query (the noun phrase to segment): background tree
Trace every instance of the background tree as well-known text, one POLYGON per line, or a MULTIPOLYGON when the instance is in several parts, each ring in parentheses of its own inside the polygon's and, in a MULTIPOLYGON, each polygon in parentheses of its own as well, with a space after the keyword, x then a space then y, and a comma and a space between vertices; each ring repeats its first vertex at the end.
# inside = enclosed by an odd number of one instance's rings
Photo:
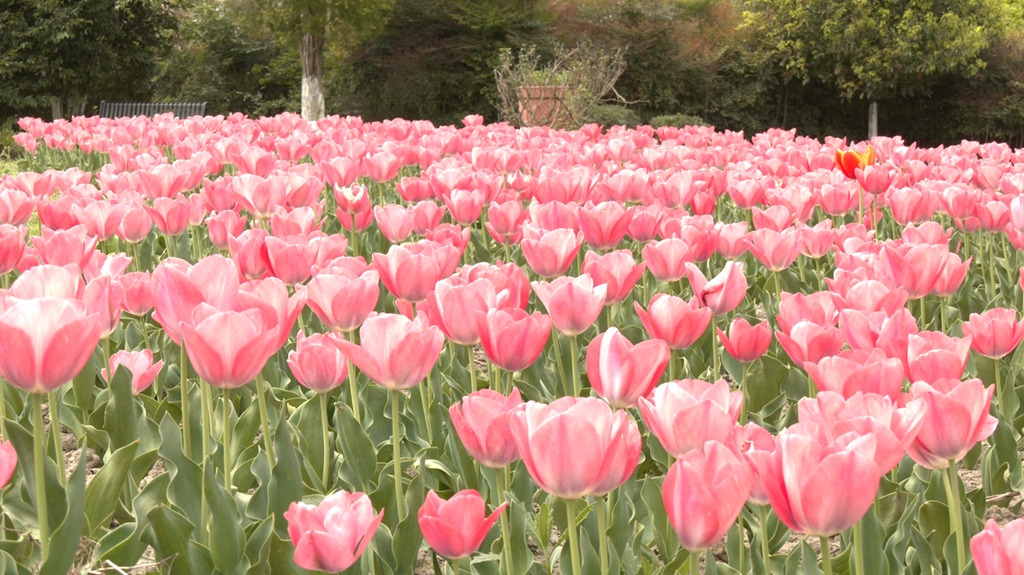
POLYGON ((981 54, 1000 36, 1006 14, 1005 3, 994 0, 750 0, 746 20, 748 25, 780 60, 787 73, 807 83, 813 80, 834 87, 846 99, 861 98, 870 101, 868 136, 877 135, 877 101, 881 98, 927 93, 941 77, 970 77, 986 66, 981 54))
POLYGON ((175 24, 168 2, 161 0, 86 0, 57 2, 46 0, 0 0, 0 116, 24 110, 43 110, 48 104, 53 119, 84 112, 88 104, 111 98, 122 99, 143 97, 149 91, 149 81, 155 71, 155 58, 175 24))

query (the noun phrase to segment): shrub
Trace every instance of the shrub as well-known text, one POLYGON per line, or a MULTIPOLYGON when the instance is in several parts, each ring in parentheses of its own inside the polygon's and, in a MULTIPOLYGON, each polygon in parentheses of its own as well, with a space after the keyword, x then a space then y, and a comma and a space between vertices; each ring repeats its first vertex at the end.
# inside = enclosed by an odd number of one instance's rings
POLYGON ((607 129, 611 127, 620 125, 628 128, 632 128, 642 124, 641 117, 634 111, 624 106, 609 104, 599 104, 593 108, 586 117, 586 123, 596 123, 607 129))

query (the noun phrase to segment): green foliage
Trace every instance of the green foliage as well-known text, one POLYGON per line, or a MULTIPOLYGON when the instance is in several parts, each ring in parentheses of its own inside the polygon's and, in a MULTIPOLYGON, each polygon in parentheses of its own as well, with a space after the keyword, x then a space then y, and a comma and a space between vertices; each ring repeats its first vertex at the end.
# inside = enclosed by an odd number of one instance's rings
POLYGON ((655 129, 667 126, 682 128, 688 126, 699 126, 704 125, 703 120, 699 117, 683 114, 671 114, 667 115, 656 116, 650 119, 649 124, 655 129))
POLYGON ((586 118, 586 123, 596 123, 607 129, 613 126, 624 126, 629 128, 633 128, 642 123, 640 116, 632 110, 624 106, 609 104, 601 104, 594 107, 590 112, 586 118))

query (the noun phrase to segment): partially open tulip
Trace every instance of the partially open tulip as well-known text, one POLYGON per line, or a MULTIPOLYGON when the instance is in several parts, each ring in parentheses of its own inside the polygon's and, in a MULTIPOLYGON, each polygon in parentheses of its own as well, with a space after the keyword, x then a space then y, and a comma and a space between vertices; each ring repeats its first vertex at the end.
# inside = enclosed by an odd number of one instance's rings
POLYGON ((326 393, 342 384, 348 375, 347 360, 335 343, 340 337, 334 334, 312 334, 307 337, 300 330, 296 339, 296 349, 289 353, 287 362, 292 373, 300 384, 318 393, 326 393))
POLYGON ((745 297, 748 284, 743 271, 744 266, 742 262, 729 261, 718 275, 708 281, 700 270, 693 263, 687 263, 687 275, 694 291, 695 296, 701 304, 709 308, 715 316, 723 315, 736 308, 745 297))
POLYGON ((918 244, 911 247, 903 253, 896 249, 887 246, 883 248, 880 254, 883 269, 887 271, 893 285, 901 287, 907 291, 911 300, 918 299, 930 293, 939 275, 942 271, 948 250, 943 246, 937 246, 926 244, 918 244))
POLYGON ((829 292, 816 292, 807 296, 801 293, 793 294, 782 292, 780 298, 779 313, 776 317, 779 330, 788 334, 799 321, 808 321, 824 327, 834 326, 838 323, 839 316, 829 292))
POLYGON ((677 281, 687 274, 686 264, 693 260, 694 247, 679 238, 667 238, 660 241, 653 241, 644 246, 642 250, 642 255, 645 263, 653 276, 660 281, 671 282, 677 281))
POLYGON ((805 362, 804 368, 819 390, 834 392, 848 399, 858 393, 868 393, 886 396, 894 400, 899 398, 904 380, 904 372, 902 362, 898 359, 887 357, 883 350, 874 347, 870 352, 861 350, 846 350, 837 355, 825 357, 816 362, 805 362))
POLYGON ((635 408, 640 397, 647 396, 661 378, 669 360, 669 349, 666 343, 659 339, 648 340, 634 345, 614 327, 592 339, 586 353, 587 374, 594 391, 616 409, 635 408))
POLYGON ((246 229, 247 218, 232 210, 225 210, 214 213, 206 221, 206 226, 209 233, 210 240, 216 248, 222 251, 227 251, 229 248, 229 237, 236 237, 246 229))
POLYGON ((326 270, 312 278, 305 286, 305 292, 309 306, 325 326, 333 331, 345 333, 352 331, 361 325, 376 306, 379 296, 379 273, 374 269, 367 269, 358 274, 339 268, 326 270))
POLYGON ((137 316, 143 316, 153 309, 152 285, 152 275, 148 272, 131 272, 117 279, 124 291, 124 299, 122 303, 122 309, 127 313, 137 316))
POLYGON ((253 308, 243 311, 220 311, 206 303, 200 303, 193 312, 190 323, 181 322, 182 335, 191 364, 202 380, 211 385, 223 389, 233 389, 244 386, 255 378, 265 365, 269 357, 276 349, 274 345, 278 338, 278 327, 268 322, 263 311, 253 308))
POLYGON ((583 242, 583 234, 564 228, 547 231, 524 224, 521 244, 523 255, 533 272, 542 277, 549 278, 555 278, 563 275, 567 272, 583 242))
POLYGON ((908 379, 912 382, 923 381, 929 383, 945 378, 960 379, 966 367, 972 342, 972 337, 954 338, 939 332, 925 331, 909 336, 907 350, 908 379))
POLYGON ((521 227, 528 214, 524 209, 522 204, 517 198, 500 204, 491 201, 487 214, 485 227, 498 244, 509 245, 519 243, 522 237, 521 227))
POLYGON ((476 321, 483 349, 489 360, 498 367, 510 372, 523 370, 535 362, 544 348, 551 334, 551 322, 549 317, 539 312, 531 314, 517 307, 501 309, 490 309, 485 313, 477 312, 476 321))
POLYGON ((958 254, 951 252, 946 254, 935 282, 932 286, 931 293, 941 298, 950 297, 960 289, 964 281, 973 261, 973 257, 969 257, 966 261, 962 260, 958 254))
POLYGON ((370 316, 360 328, 360 346, 346 340, 336 342, 345 356, 374 382, 392 391, 407 389, 413 387, 423 380, 434 367, 444 343, 444 335, 437 327, 425 325, 425 321, 419 317, 414 321, 401 315, 383 314, 370 316))
POLYGON ((732 526, 746 503, 754 481, 754 476, 749 464, 722 443, 709 441, 703 448, 689 451, 673 464, 666 475, 662 489, 664 504, 669 521, 676 531, 683 548, 695 553, 711 548, 722 539, 732 526))
POLYGON ((609 306, 621 302, 627 298, 646 268, 646 264, 637 265, 630 250, 619 250, 602 255, 589 251, 585 254, 582 272, 590 274, 596 285, 603 285, 607 286, 605 305, 609 306))
POLYGON ((454 189, 450 193, 442 195, 442 200, 456 223, 463 226, 469 226, 475 222, 481 217, 484 200, 483 194, 478 190, 471 191, 459 189, 454 189))
POLYGON ((490 516, 486 516, 486 505, 479 493, 473 490, 462 490, 446 501, 430 490, 418 513, 418 522, 423 536, 427 543, 438 555, 453 561, 467 557, 477 551, 509 503, 502 503, 490 516))
POLYGON ((88 283, 83 294, 82 300, 90 314, 94 314, 101 327, 100 338, 105 340, 119 325, 123 302, 125 297, 124 290, 120 283, 108 276, 99 276, 88 283))
POLYGON ((269 272, 267 261, 263 256, 264 245, 269 235, 265 230, 258 228, 245 230, 236 237, 227 238, 232 261, 234 261, 241 275, 248 279, 259 279, 269 272))
POLYGON ((518 388, 513 388, 508 397, 490 389, 486 389, 464 396, 461 401, 453 404, 449 410, 453 426, 467 451, 477 462, 486 467, 498 469, 505 467, 520 457, 510 430, 510 418, 523 405, 518 388))
POLYGON ((873 504, 883 473, 874 460, 876 438, 872 435, 845 434, 840 442, 828 443, 816 425, 800 423, 785 429, 777 437, 775 451, 769 452, 753 449, 746 453, 763 485, 773 510, 785 525, 797 532, 824 537, 830 537, 851 527, 860 520, 873 504))
POLYGON ((743 363, 750 363, 760 358, 766 352, 772 341, 772 333, 766 322, 762 322, 752 327, 745 318, 736 318, 730 324, 728 334, 717 328, 717 332, 725 350, 735 359, 743 363))
POLYGON ((608 201, 595 205, 588 203, 579 209, 578 213, 580 228, 588 245, 599 251, 605 251, 613 249, 623 240, 632 218, 632 208, 626 208, 622 203, 615 201, 608 201))
POLYGON ((101 372, 104 379, 109 382, 117 370, 118 366, 125 366, 132 373, 132 394, 137 394, 149 388, 159 373, 164 363, 162 359, 154 364, 152 351, 147 348, 140 351, 133 351, 121 350, 114 354, 110 358, 109 370, 105 368, 101 372))
POLYGON ((420 309, 424 309, 432 325, 439 327, 448 339, 457 344, 465 346, 472 346, 480 342, 480 333, 475 319, 477 311, 485 313, 506 300, 507 292, 496 294, 494 284, 487 279, 479 279, 463 284, 457 276, 439 281, 427 296, 420 309))
POLYGON ((995 431, 999 421, 988 413, 994 392, 994 386, 985 387, 980 379, 971 379, 963 381, 956 379, 940 379, 930 383, 922 381, 915 382, 911 388, 911 398, 923 400, 927 408, 923 425, 908 450, 909 455, 920 465, 933 470, 945 469, 962 458, 979 442, 987 438, 995 431))
POLYGON ((233 261, 218 255, 210 255, 193 266, 183 260, 172 258, 165 259, 153 272, 151 286, 156 319, 175 343, 179 343, 182 332, 181 323, 192 321, 193 311, 200 303, 206 303, 219 310, 233 310, 239 287, 239 272, 233 261))
POLYGON ((144 206, 152 221, 160 232, 168 236, 178 236, 186 230, 189 224, 190 206, 185 196, 179 196, 175 199, 165 198, 158 198, 153 201, 153 206, 144 206))
POLYGON ((641 397, 639 401, 640 412, 647 427, 659 440, 666 451, 677 459, 693 449, 702 449, 707 441, 728 442, 738 420, 743 403, 743 395, 741 391, 730 392, 728 383, 722 379, 713 384, 697 380, 681 380, 666 383, 655 388, 652 399, 641 397))
POLYGON ((40 263, 61 266, 71 264, 77 265, 81 270, 87 266, 94 253, 97 240, 89 236, 84 226, 75 226, 67 230, 54 231, 45 227, 41 228, 41 237, 31 237, 33 247, 37 250, 40 263))
POLYGON ((382 233, 388 241, 393 244, 400 243, 406 240, 413 231, 413 219, 412 212, 401 205, 395 204, 384 206, 378 206, 374 208, 374 217, 382 233))
POLYGON ((513 414, 510 425, 513 438, 529 474, 541 489, 550 494, 565 499, 574 500, 587 495, 602 495, 624 482, 635 468, 640 456, 641 448, 639 431, 626 410, 613 411, 605 402, 595 398, 562 397, 549 405, 531 402, 513 414), (579 449, 580 438, 587 438, 587 449, 579 449))
POLYGON ((869 145, 864 153, 853 150, 836 150, 834 161, 846 177, 850 179, 856 179, 856 170, 875 164, 875 155, 873 147, 869 145))
POLYGON ((573 337, 587 330, 595 322, 603 308, 606 294, 606 285, 595 286, 590 274, 583 274, 577 278, 561 277, 552 282, 532 282, 533 289, 546 308, 553 324, 559 332, 568 337, 573 337))
POLYGON ((971 347, 979 354, 994 359, 999 359, 1011 353, 1024 338, 1024 321, 1017 322, 1016 311, 1012 309, 997 308, 988 310, 981 314, 971 313, 969 321, 960 324, 963 334, 971 337, 971 347))
POLYGON ((95 316, 87 313, 85 306, 76 300, 48 298, 11 301, 0 317, 0 373, 6 381, 26 392, 37 394, 47 393, 71 381, 83 368, 90 358, 99 340, 101 327, 95 316))
POLYGON ((1024 575, 1024 519, 1017 519, 1000 528, 995 519, 989 519, 984 529, 970 540, 970 549, 978 575, 1024 575))
POLYGON ((296 235, 283 238, 270 236, 266 238, 261 250, 261 256, 264 260, 271 275, 279 279, 289 286, 294 286, 302 283, 310 278, 311 270, 315 260, 316 248, 309 243, 309 238, 303 235, 296 235))
MULTIPOLYGON (((743 426, 738 426, 734 429, 733 440, 735 451, 741 455, 753 450, 758 450, 771 453, 776 449, 776 437, 755 423, 751 422, 743 426)), ((754 479, 748 499, 750 503, 759 506, 765 506, 769 504, 769 500, 759 477, 753 472, 754 479)))
POLYGON ((838 354, 845 343, 844 335, 835 327, 818 325, 809 321, 799 321, 791 330, 789 334, 776 330, 776 338, 795 365, 803 367, 806 362, 816 363, 826 357, 838 354))
POLYGON ((458 264, 460 252, 456 246, 444 245, 429 241, 424 241, 415 244, 399 245, 392 245, 386 254, 373 253, 373 262, 386 288, 397 298, 413 304, 422 302, 440 279, 447 277, 453 272, 458 264))
POLYGON ((787 228, 784 232, 779 232, 766 228, 751 232, 748 236, 747 243, 752 254, 769 270, 776 273, 786 269, 795 262, 800 253, 801 247, 801 233, 793 228, 787 228))
POLYGON ((317 507, 301 502, 292 502, 284 516, 288 523, 288 534, 295 548, 294 561, 302 569, 325 571, 331 573, 340 573, 355 563, 370 543, 384 515, 383 510, 375 516, 369 497, 362 493, 351 493, 340 491, 326 497, 317 507))
POLYGON ((651 338, 664 341, 671 350, 681 350, 690 346, 702 336, 712 318, 711 310, 703 306, 694 298, 688 302, 678 297, 660 293, 654 295, 646 312, 637 301, 633 303, 641 322, 651 338))

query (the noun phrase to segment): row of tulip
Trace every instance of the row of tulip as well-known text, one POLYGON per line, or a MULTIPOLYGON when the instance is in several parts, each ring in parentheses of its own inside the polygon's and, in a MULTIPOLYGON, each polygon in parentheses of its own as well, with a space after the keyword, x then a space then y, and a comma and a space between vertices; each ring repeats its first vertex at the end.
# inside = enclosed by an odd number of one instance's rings
POLYGON ((80 562, 134 565, 151 546, 162 567, 176 573, 413 572, 423 541, 457 573, 660 574, 683 568, 710 573, 1017 573, 1024 523, 981 525, 991 507, 1010 505, 1024 488, 1018 443, 1023 425, 1016 353, 1024 328, 1016 318, 1017 252, 1024 242, 1024 162, 1005 145, 970 143, 929 151, 884 138, 850 151, 776 130, 752 137, 704 128, 558 131, 490 125, 470 116, 462 129, 399 120, 372 124, 336 116, 312 125, 288 114, 276 118, 22 120, 19 139, 40 169, 0 180, 0 268, 5 288, 0 319, 1 430, 5 560, 61 574, 80 562), (64 470, 62 425, 104 461, 86 487, 86 465, 64 470), (956 469, 981 465, 983 487, 968 492, 956 469), (820 538, 817 551, 804 540, 786 546, 793 533, 820 538), (828 542, 838 536, 841 552, 834 558, 828 542), (725 540, 725 554, 704 553, 725 540))

